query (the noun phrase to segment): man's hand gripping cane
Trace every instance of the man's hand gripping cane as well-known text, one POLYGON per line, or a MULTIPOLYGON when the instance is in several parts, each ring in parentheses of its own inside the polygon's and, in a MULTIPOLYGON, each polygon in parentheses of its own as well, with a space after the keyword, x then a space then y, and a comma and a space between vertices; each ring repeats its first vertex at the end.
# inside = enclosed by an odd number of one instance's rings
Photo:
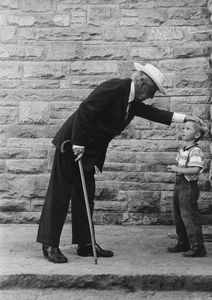
POLYGON ((76 157, 75 161, 77 161, 82 158, 82 157, 84 153, 84 148, 86 147, 82 146, 74 145, 72 146, 73 152, 76 157))

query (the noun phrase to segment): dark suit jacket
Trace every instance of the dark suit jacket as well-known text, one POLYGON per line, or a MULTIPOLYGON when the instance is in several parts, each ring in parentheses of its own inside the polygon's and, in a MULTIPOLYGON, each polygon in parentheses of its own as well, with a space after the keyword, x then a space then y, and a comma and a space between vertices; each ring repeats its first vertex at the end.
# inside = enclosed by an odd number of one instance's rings
POLYGON ((53 141, 53 143, 59 150, 65 141, 69 141, 73 145, 80 145, 85 146, 85 153, 83 156, 83 165, 85 169, 89 169, 96 165, 101 171, 103 166, 108 145, 114 136, 120 134, 125 127, 130 123, 134 116, 139 116, 149 120, 169 125, 171 124, 173 113, 159 109, 135 100, 131 104, 127 120, 125 120, 132 79, 127 78, 125 79, 112 79, 101 84, 81 103, 73 115, 70 116, 57 133, 53 141))

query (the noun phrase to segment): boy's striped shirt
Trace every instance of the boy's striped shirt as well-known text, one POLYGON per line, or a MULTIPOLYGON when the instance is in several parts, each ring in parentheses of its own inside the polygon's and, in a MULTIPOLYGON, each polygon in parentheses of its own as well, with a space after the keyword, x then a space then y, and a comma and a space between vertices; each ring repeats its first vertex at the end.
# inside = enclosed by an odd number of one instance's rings
MULTIPOLYGON (((200 173, 203 171, 204 155, 202 151, 199 146, 195 146, 191 149, 180 149, 180 150, 177 155, 176 159, 179 167, 200 167, 201 169, 200 173)), ((195 175, 184 175, 187 180, 190 181, 194 180, 198 180, 199 174, 195 175)))

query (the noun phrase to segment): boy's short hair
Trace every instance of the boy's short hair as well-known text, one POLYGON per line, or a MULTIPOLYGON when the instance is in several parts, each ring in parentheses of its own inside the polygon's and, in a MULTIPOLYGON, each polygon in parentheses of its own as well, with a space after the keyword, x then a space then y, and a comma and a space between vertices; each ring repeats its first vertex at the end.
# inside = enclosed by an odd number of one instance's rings
POLYGON ((196 131, 200 133, 200 136, 195 140, 198 141, 204 136, 208 133, 209 130, 207 126, 204 121, 197 117, 194 117, 194 120, 192 122, 194 123, 196 131))

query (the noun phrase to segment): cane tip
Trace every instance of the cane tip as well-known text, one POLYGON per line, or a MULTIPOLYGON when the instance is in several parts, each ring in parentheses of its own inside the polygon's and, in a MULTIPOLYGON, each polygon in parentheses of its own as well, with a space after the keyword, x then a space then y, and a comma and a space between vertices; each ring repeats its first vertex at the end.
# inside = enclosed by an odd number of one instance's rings
POLYGON ((97 265, 97 260, 95 260, 95 264, 97 265))

